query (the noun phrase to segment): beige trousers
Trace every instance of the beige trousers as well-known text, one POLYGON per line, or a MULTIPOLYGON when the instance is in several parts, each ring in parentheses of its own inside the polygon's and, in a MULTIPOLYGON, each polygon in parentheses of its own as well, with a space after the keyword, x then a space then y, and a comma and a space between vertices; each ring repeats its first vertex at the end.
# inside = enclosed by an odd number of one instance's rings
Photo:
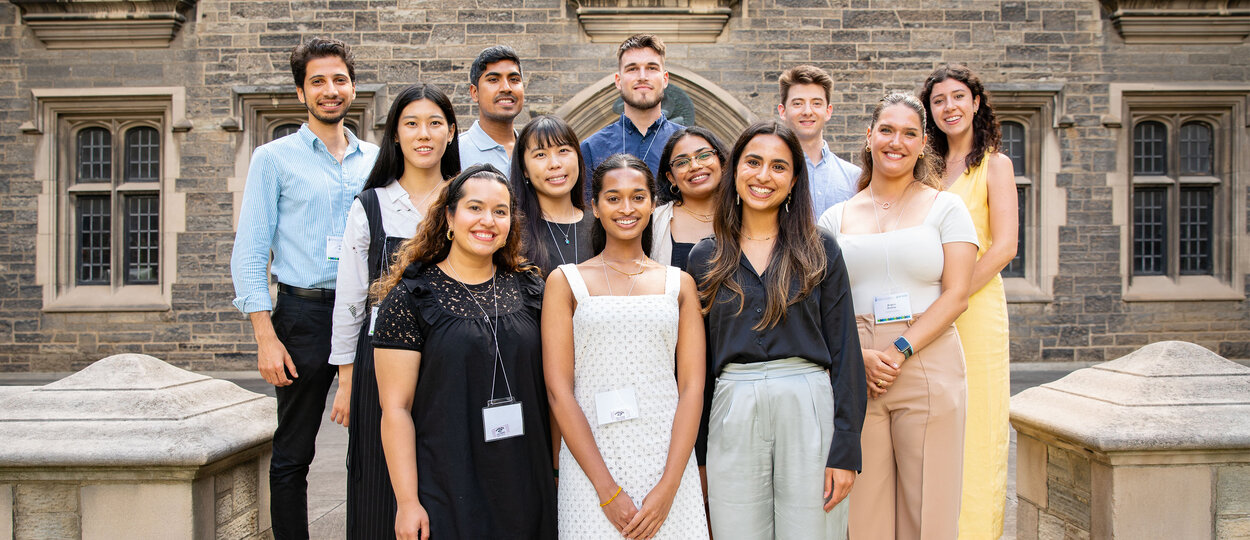
MULTIPOLYGON (((861 438, 863 469, 852 489, 849 534, 852 540, 900 539, 953 540, 957 537, 961 492, 966 395, 964 359, 957 332, 953 325, 903 364, 900 375, 883 396, 869 400, 861 438)), ((875 324, 871 316, 857 316, 860 344, 865 349, 880 349, 889 344, 906 330, 912 321, 875 324)))
POLYGON ((833 435, 834 400, 827 370, 798 357, 753 364, 729 364, 717 378, 711 406, 707 460, 708 496, 713 536, 718 540, 750 539, 835 540, 846 539, 848 502, 844 500, 827 513, 823 509, 824 472, 833 435))

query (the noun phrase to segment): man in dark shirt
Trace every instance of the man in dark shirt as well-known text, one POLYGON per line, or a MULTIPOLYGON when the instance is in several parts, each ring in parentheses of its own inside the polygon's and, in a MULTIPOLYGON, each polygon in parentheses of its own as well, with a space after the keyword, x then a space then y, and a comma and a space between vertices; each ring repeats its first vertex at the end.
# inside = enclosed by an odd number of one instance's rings
MULTIPOLYGON (((660 37, 650 34, 636 34, 626 39, 618 48, 618 71, 614 76, 615 84, 624 102, 624 111, 619 119, 587 138, 580 146, 587 169, 586 176, 588 180, 595 167, 612 154, 621 153, 631 154, 647 163, 653 174, 658 174, 660 158, 668 138, 683 127, 667 120, 661 109, 665 89, 668 85, 669 74, 663 67, 665 47, 660 37)), ((590 181, 585 183, 588 200, 590 192, 590 181)))

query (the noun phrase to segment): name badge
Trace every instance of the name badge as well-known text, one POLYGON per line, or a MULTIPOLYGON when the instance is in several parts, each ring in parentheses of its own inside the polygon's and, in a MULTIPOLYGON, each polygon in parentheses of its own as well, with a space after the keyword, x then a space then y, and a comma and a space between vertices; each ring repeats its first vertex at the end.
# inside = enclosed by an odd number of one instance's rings
POLYGON ((343 240, 342 236, 326 236, 326 257, 328 261, 339 261, 342 250, 343 240))
POLYGON ((875 322, 879 324, 883 323, 912 320, 912 314, 909 293, 905 292, 883 295, 874 297, 874 314, 875 322))
POLYGON ((497 403, 493 401, 482 409, 485 442, 492 442, 524 435, 524 428, 521 402, 505 399, 497 403))
POLYGON ((611 391, 598 393, 595 397, 598 424, 603 425, 637 418, 639 414, 634 388, 624 388, 611 391))
POLYGON ((373 337, 377 318, 379 311, 379 307, 375 306, 371 308, 371 313, 368 330, 368 335, 373 337))

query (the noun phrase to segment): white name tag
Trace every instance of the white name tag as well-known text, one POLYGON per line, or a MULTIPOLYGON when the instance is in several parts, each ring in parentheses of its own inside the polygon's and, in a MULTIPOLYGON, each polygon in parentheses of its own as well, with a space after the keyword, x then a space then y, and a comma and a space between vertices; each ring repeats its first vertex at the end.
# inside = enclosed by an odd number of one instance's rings
POLYGON ((597 418, 599 425, 603 425, 637 418, 639 414, 634 388, 624 388, 611 391, 598 393, 595 397, 596 403, 597 418))
POLYGON ((342 236, 326 236, 326 257, 328 261, 339 261, 342 249, 343 240, 342 236))
POLYGON ((883 323, 912 320, 912 314, 909 293, 903 292, 901 293, 889 294, 874 297, 874 314, 875 322, 879 324, 883 323))
POLYGON ((487 406, 482 409, 485 442, 492 442, 524 435, 524 428, 521 402, 511 402, 504 404, 487 406))
POLYGON ((371 314, 369 323, 368 334, 369 336, 373 336, 377 318, 379 311, 379 307, 375 306, 371 308, 371 314))

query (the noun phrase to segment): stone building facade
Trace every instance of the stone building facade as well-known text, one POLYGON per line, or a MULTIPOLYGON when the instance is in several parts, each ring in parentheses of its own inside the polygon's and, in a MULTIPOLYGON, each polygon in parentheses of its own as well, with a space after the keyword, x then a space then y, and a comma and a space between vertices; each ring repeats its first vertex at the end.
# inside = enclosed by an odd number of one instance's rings
POLYGON ((170 0, 45 2, 7 0, 0 7, 0 371, 66 371, 117 352, 145 352, 190 369, 253 369, 255 348, 247 320, 231 306, 230 252, 251 150, 303 118, 285 60, 292 45, 315 34, 336 37, 355 46, 359 94, 349 122, 363 138, 376 141, 391 96, 416 80, 438 84, 453 96, 463 131, 477 114, 468 97, 467 67, 482 47, 509 43, 523 57, 528 114, 564 115, 584 136, 615 118, 611 80, 616 42, 629 31, 654 31, 666 37, 672 82, 693 106, 695 121, 731 138, 747 122, 776 114, 779 72, 800 62, 820 65, 834 76, 834 115, 826 133, 832 150, 846 158, 858 152, 873 104, 888 90, 915 90, 936 64, 959 61, 976 69, 991 88, 1015 159, 1023 222, 1021 255, 1009 270, 1013 361, 1093 361, 1114 358, 1148 342, 1167 339, 1191 340, 1230 358, 1250 358, 1250 309, 1246 295, 1250 101, 1250 5, 1242 0, 1179 2, 1160 0, 491 0, 170 0))

